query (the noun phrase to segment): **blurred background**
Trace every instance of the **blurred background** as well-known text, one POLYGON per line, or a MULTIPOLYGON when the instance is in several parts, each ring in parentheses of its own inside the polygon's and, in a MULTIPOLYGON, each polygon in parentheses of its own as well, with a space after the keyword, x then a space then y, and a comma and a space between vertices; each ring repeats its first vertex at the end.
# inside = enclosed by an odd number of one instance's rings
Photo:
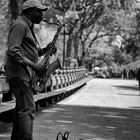
MULTIPOLYGON (((121 77, 124 70, 128 72, 131 70, 135 71, 139 67, 140 51, 140 39, 139 35, 140 27, 140 0, 75 0, 42 0, 43 4, 49 7, 49 10, 44 14, 44 18, 48 21, 55 24, 53 24, 42 22, 37 26, 35 26, 35 31, 38 39, 41 45, 41 47, 45 47, 49 42, 51 42, 56 32, 58 27, 55 23, 59 21, 63 21, 64 25, 56 44, 58 51, 57 55, 62 63, 63 67, 79 67, 84 66, 93 76, 106 78, 115 77, 121 77)), ((8 0, 10 1, 1 0, 0 3, 0 70, 2 71, 5 64, 5 52, 7 48, 7 36, 9 27, 12 23, 22 12, 22 5, 25 0, 8 0)))

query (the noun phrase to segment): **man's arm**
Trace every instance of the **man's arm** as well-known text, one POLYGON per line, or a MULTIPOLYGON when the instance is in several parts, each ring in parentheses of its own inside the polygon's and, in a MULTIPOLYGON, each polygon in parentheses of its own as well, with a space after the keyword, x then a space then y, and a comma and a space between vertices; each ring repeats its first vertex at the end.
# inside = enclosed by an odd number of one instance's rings
POLYGON ((23 65, 32 67, 35 71, 39 70, 41 66, 39 66, 33 62, 31 61, 22 54, 21 49, 21 45, 25 35, 26 31, 26 30, 25 26, 21 24, 18 24, 14 26, 10 29, 8 39, 8 50, 7 54, 13 57, 15 61, 16 61, 23 65))

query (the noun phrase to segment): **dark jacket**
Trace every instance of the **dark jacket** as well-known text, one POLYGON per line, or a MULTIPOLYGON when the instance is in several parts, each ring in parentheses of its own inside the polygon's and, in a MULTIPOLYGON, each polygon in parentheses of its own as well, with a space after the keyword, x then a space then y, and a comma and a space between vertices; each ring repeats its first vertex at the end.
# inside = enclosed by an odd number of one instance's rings
POLYGON ((24 16, 20 16, 13 24, 10 28, 8 38, 8 48, 7 53, 6 72, 6 79, 8 82, 11 78, 16 77, 20 78, 21 79, 29 81, 32 80, 33 73, 34 73, 31 67, 28 67, 24 65, 23 64, 24 59, 26 58, 30 60, 35 63, 37 63, 38 59, 38 52, 37 41, 31 31, 32 24, 30 20, 26 17, 24 16))

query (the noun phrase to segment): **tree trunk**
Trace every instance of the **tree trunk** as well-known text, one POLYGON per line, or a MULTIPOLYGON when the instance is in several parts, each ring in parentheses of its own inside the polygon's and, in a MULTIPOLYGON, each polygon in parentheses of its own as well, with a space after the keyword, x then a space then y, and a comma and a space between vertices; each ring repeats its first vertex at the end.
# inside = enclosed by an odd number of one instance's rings
POLYGON ((78 55, 79 51, 78 53, 79 40, 76 36, 73 41, 74 41, 74 58, 77 59, 78 57, 78 55))
POLYGON ((81 41, 82 48, 81 52, 82 51, 81 61, 81 65, 84 66, 85 64, 85 45, 83 41, 81 41))
POLYGON ((70 65, 71 55, 72 43, 73 39, 72 38, 72 34, 70 34, 69 37, 66 50, 66 67, 69 67, 70 65))
POLYGON ((10 0, 10 3, 9 8, 11 12, 12 18, 12 20, 18 19, 16 18, 21 14, 22 10, 23 2, 27 0, 10 0))

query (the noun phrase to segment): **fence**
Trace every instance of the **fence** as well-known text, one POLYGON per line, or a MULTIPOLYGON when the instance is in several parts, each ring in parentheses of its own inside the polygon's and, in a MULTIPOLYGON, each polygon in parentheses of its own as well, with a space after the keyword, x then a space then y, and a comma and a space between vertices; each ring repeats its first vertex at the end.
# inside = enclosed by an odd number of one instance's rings
MULTIPOLYGON (((34 95, 34 97, 36 104, 37 109, 38 109, 38 105, 46 104, 46 102, 50 102, 53 103, 62 99, 70 95, 76 90, 78 89, 88 81, 92 77, 88 77, 87 73, 85 68, 77 68, 75 69, 70 69, 56 70, 54 74, 50 76, 50 80, 46 83, 45 88, 45 92, 41 93, 39 93, 36 95, 34 95)), ((5 76, 1 76, 3 77, 0 77, 0 94, 5 94, 9 92, 9 86, 5 81, 5 76)), ((14 108, 14 101, 10 101, 6 102, 0 102, 0 113, 2 113, 4 111, 6 111, 14 108)))

